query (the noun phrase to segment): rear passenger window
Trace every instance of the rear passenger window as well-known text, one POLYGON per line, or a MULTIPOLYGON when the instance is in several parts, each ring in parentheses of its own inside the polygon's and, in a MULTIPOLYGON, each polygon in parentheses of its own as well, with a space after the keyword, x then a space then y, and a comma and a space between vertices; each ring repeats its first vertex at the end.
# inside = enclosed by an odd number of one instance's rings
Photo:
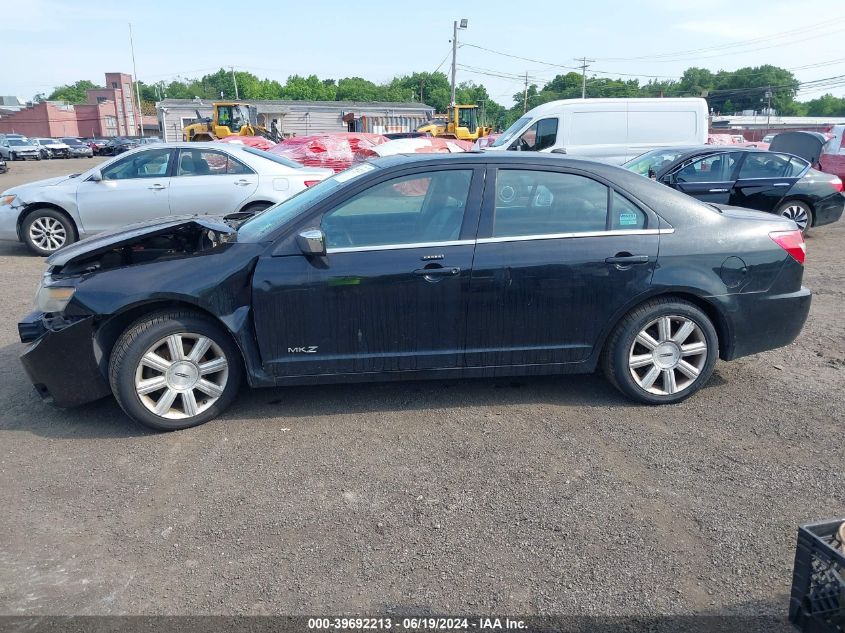
POLYGON ((804 168, 796 169, 793 158, 785 155, 776 154, 768 152, 760 152, 756 153, 750 153, 747 157, 740 171, 739 178, 746 179, 779 178, 797 176, 804 168))
POLYGON ((645 213, 626 198, 614 190, 612 195, 611 230, 634 230, 646 228, 647 220, 645 213))
MULTIPOLYGON (((608 205, 608 187, 584 176, 548 171, 516 170, 499 169, 497 177, 493 237, 502 237, 602 231, 606 229, 608 205)), ((631 218, 626 215, 625 222, 631 218)))

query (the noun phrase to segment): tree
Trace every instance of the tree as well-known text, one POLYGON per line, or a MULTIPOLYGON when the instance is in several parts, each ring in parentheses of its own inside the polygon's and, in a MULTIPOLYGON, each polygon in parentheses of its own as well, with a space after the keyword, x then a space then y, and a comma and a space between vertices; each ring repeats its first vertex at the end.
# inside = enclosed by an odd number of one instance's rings
POLYGON ((359 77, 341 78, 337 84, 335 100, 344 101, 379 101, 384 100, 383 95, 384 91, 382 87, 378 86, 372 82, 359 77))
POLYGON ((449 105, 451 94, 451 85, 445 73, 437 72, 415 72, 410 75, 402 76, 398 78, 400 86, 411 91, 415 96, 415 100, 431 106, 438 112, 445 112, 449 105))
POLYGON ((840 117, 845 116, 845 97, 841 98, 836 97, 831 94, 824 95, 800 105, 805 107, 806 115, 811 116, 833 116, 840 117))
POLYGON ((281 98, 295 100, 330 101, 335 99, 337 87, 333 83, 327 84, 323 82, 315 75, 304 77, 297 75, 291 75, 282 89, 282 94, 281 98))
POLYGON ((54 101, 65 101, 72 104, 82 104, 87 103, 87 90, 101 89, 102 87, 88 80, 79 80, 73 84, 58 86, 47 98, 47 100, 54 101))

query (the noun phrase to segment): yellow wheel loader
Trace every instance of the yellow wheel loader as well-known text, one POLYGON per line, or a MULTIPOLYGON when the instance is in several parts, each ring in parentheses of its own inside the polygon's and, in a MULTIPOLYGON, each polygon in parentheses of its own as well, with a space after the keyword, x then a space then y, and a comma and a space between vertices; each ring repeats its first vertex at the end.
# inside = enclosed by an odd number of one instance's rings
POLYGON ((429 121, 417 128, 416 132, 428 133, 434 136, 472 141, 490 134, 493 128, 487 126, 478 125, 478 105, 456 105, 449 107, 448 114, 444 115, 437 115, 429 121))

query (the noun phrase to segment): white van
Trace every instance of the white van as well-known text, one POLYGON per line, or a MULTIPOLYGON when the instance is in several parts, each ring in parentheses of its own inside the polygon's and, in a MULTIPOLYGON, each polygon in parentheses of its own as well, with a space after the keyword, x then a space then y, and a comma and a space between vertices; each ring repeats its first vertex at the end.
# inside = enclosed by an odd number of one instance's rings
POLYGON ((619 164, 642 153, 661 147, 704 145, 708 136, 708 109, 706 101, 700 98, 597 98, 552 101, 533 108, 511 126, 489 146, 487 150, 539 151, 561 153, 581 158, 619 164))

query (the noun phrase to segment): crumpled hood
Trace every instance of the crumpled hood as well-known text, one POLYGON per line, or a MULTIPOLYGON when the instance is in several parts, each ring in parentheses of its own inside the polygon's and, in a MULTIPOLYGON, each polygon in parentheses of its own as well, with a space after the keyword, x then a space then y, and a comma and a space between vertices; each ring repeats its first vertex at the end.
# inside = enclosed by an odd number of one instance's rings
POLYGON ((225 222, 222 217, 206 216, 179 216, 177 217, 167 217, 126 226, 118 230, 101 233, 91 237, 72 244, 52 254, 47 260, 47 264, 53 266, 63 266, 76 259, 92 256, 123 245, 127 245, 134 241, 151 237, 184 226, 194 225, 220 234, 231 235, 237 231, 225 222))

